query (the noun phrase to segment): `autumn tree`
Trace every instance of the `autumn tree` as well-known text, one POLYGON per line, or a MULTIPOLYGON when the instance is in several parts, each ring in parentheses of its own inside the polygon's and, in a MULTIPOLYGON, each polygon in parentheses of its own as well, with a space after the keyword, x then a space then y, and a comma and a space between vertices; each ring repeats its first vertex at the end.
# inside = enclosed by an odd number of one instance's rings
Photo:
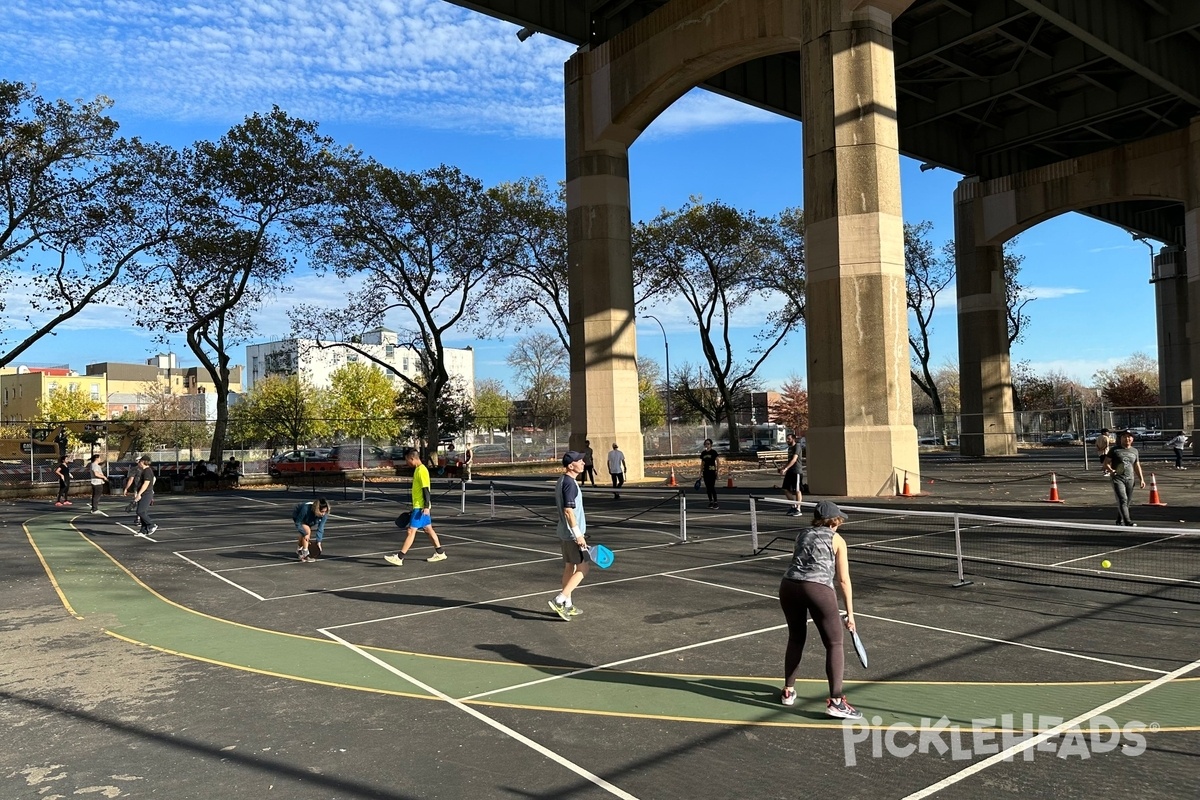
POLYGON ((1099 387, 1102 396, 1108 405, 1118 408, 1125 408, 1155 406, 1159 405, 1159 383, 1157 362, 1144 353, 1138 352, 1108 370, 1097 371, 1092 378, 1094 384, 1099 387))
MULTIPOLYGON (((651 222, 635 225, 632 238, 633 262, 647 277, 652 295, 669 294, 686 305, 697 327, 706 374, 720 401, 710 407, 724 416, 729 426, 730 450, 740 449, 734 409, 753 388, 758 368, 804 319, 803 214, 791 208, 770 219, 717 202, 705 203, 694 197, 678 211, 665 210, 651 222), (735 321, 742 323, 751 316, 761 321, 755 337, 757 344, 744 359, 735 350, 730 333, 735 321)), ((672 383, 691 404, 700 397, 694 382, 672 383)))
POLYGON ((781 399, 774 405, 771 421, 787 428, 798 436, 803 434, 807 431, 809 424, 809 399, 808 392, 801 378, 793 375, 784 383, 780 390, 781 399))
MULTIPOLYGON (((77 386, 60 386, 39 401, 37 415, 34 420, 46 427, 53 427, 63 422, 87 420, 101 420, 106 410, 103 400, 92 398, 89 392, 77 386)), ((68 429, 68 441, 71 448, 76 448, 83 439, 74 431, 68 429)))

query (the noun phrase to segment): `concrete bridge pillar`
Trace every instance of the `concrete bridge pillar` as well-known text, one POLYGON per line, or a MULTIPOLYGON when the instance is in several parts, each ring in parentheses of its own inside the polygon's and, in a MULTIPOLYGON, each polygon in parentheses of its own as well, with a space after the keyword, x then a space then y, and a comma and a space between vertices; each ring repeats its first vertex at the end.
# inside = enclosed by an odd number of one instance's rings
POLYGON ((985 206, 980 200, 978 178, 966 178, 955 191, 955 241, 960 371, 961 427, 959 443, 961 454, 975 456, 1016 454, 1016 444, 1007 324, 1002 244, 986 244, 981 241, 985 206))
MULTIPOLYGON (((1187 283, 1187 298, 1200 302, 1200 117, 1192 120, 1188 130, 1187 151, 1187 169, 1185 195, 1184 235, 1187 283)), ((1191 313, 1187 322, 1188 342, 1200 342, 1200 314, 1191 313)), ((1193 451, 1200 455, 1200 417, 1193 406, 1193 413, 1189 428, 1193 439, 1193 451)), ((1200 376, 1200 346, 1189 348, 1190 376, 1200 376)), ((1193 395, 1192 402, 1198 399, 1193 395)))
POLYGON ((895 494, 904 472, 919 486, 919 464, 912 415, 893 48, 890 13, 868 5, 852 9, 842 0, 814 0, 805 4, 806 28, 802 52, 802 78, 807 281, 807 324, 810 427, 807 437, 810 487, 815 494, 872 496, 895 494))
POLYGON ((637 479, 644 476, 643 449, 639 411, 631 247, 631 221, 628 152, 625 143, 593 137, 591 75, 581 70, 582 54, 577 54, 566 64, 566 198, 568 225, 568 276, 571 352, 570 357, 572 418, 571 449, 583 451, 585 438, 590 440, 599 460, 617 443, 627 459, 627 477, 637 479))
POLYGON ((1166 409, 1162 425, 1164 429, 1186 430, 1191 431, 1193 423, 1192 402, 1191 349, 1188 331, 1190 314, 1185 252, 1177 247, 1163 249, 1155 259, 1151 279, 1155 289, 1160 393, 1160 404, 1166 409))

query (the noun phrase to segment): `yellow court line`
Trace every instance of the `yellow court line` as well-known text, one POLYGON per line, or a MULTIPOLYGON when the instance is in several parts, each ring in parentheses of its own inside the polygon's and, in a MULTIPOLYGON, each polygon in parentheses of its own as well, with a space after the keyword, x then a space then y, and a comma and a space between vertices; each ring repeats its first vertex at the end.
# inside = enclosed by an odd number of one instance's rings
MULTIPOLYGON (((479 700, 463 703, 487 707, 582 714, 611 717, 758 727, 838 729, 844 724, 839 721, 819 722, 754 721, 596 710, 479 700)), ((427 700, 438 700, 434 696, 327 681, 240 665, 174 650, 139 640, 105 629, 106 634, 122 641, 179 657, 254 674, 376 694, 427 700)), ((257 632, 283 636, 338 647, 337 643, 326 639, 263 628, 220 617, 188 607, 166 597, 148 585, 105 549, 76 528, 76 534, 106 557, 137 585, 153 597, 175 608, 203 618, 257 632)), ((846 683, 868 685, 1026 686, 1061 686, 1132 685, 1147 684, 1149 680, 1037 682, 923 681, 863 681, 846 683)), ((534 665, 465 657, 449 656, 365 646, 364 649, 380 653, 494 666, 503 666, 527 669, 534 665)), ((597 673, 685 679, 719 679, 770 682, 777 679, 688 673, 667 673, 598 669, 597 673)), ((27 527, 23 524, 23 529, 66 610, 78 619, 84 619, 71 606, 48 563, 34 541, 27 527)), ((1147 728, 1145 732, 1200 732, 1200 726, 1174 726, 1170 727, 1147 728)), ((798 683, 823 685, 826 681, 819 679, 801 679, 798 683)), ((1024 733, 1019 731, 994 728, 980 731, 999 733, 1024 733)), ((888 730, 887 726, 859 725, 862 730, 888 730)), ((1178 683, 1200 681, 1200 677, 1178 679, 1178 683)), ((549 670, 572 671, 563 667, 544 667, 549 670)), ((916 731, 941 729, 914 727, 916 731)))

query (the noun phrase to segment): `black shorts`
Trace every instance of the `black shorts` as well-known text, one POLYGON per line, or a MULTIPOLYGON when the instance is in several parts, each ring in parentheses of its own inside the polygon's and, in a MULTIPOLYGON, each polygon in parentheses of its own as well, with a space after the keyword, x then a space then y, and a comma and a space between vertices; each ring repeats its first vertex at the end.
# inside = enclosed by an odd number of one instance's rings
POLYGON ((798 469, 790 469, 783 474, 782 490, 799 493, 801 485, 801 475, 798 469))
POLYGON ((585 555, 574 539, 569 540, 561 540, 561 551, 564 562, 568 564, 577 565, 581 564, 585 562, 585 555))

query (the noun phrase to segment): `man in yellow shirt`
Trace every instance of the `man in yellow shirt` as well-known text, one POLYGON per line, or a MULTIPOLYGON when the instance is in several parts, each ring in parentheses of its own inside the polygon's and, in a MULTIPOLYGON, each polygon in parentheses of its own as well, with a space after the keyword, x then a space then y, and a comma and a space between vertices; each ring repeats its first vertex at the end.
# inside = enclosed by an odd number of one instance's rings
POLYGON ((414 448, 409 448, 404 455, 405 463, 414 469, 412 489, 412 498, 413 508, 407 524, 405 541, 398 553, 384 556, 385 561, 396 566, 402 566, 407 552, 413 543, 417 530, 423 530, 430 537, 436 552, 425 561, 434 562, 445 560, 447 556, 432 525, 431 514, 431 483, 428 469, 421 461, 418 451, 414 448))

